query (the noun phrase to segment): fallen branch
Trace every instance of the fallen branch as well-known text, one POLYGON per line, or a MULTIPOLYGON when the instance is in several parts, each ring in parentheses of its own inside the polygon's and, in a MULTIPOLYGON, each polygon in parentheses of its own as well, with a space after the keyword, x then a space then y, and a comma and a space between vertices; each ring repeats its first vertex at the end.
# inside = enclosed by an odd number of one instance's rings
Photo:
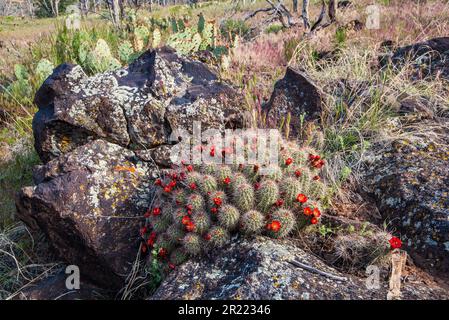
POLYGON ((323 271, 308 265, 302 263, 296 260, 290 260, 289 263, 297 267, 301 268, 310 272, 314 273, 339 281, 346 281, 349 280, 345 277, 336 276, 336 275, 323 271))

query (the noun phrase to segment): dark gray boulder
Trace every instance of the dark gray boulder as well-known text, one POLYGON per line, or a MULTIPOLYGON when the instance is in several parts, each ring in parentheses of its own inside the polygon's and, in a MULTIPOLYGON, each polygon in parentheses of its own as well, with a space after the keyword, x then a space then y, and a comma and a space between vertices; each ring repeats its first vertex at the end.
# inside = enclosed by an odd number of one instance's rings
MULTIPOLYGON (((383 280, 378 289, 369 289, 366 284, 366 280, 358 277, 346 275, 329 266, 313 255, 302 250, 293 242, 289 240, 276 240, 260 237, 253 241, 243 240, 233 242, 230 246, 216 252, 210 258, 204 257, 186 262, 169 275, 151 298, 155 300, 164 299, 231 299, 235 300, 280 299, 326 300, 331 299, 386 299, 388 288, 387 282, 383 280), (312 271, 297 267, 288 261, 296 260, 320 272, 328 273, 326 276, 312 271)), ((405 283, 402 289, 402 299, 430 299, 447 298, 447 292, 437 287, 427 286, 423 284, 405 283)))
POLYGON ((301 125, 308 121, 319 121, 322 109, 322 95, 321 91, 305 73, 288 66, 284 77, 275 84, 273 92, 270 99, 267 104, 262 107, 267 114, 267 121, 271 127, 280 127, 281 123, 285 124, 290 114, 290 132, 294 137, 301 131, 301 125))
POLYGON ((449 150, 449 124, 447 120, 440 119, 440 123, 428 120, 420 124, 422 128, 426 127, 433 128, 433 136, 440 138, 433 141, 430 136, 412 140, 403 139, 394 141, 383 149, 367 155, 366 160, 367 170, 363 186, 374 198, 382 218, 387 220, 397 230, 404 242, 405 247, 412 253, 421 266, 447 273, 449 269, 449 150))
POLYGON ((220 81, 215 73, 202 63, 178 56, 173 50, 166 47, 153 51, 148 51, 129 66, 118 70, 89 77, 84 73, 80 66, 65 64, 58 67, 37 92, 35 102, 39 108, 33 122, 36 149, 44 163, 91 140, 102 139, 129 149, 138 150, 145 150, 168 144, 170 140, 170 134, 176 129, 186 129, 191 133, 192 121, 201 121, 204 129, 211 128, 223 129, 243 127, 249 119, 248 115, 242 108, 244 99, 234 88, 220 81))
POLYGON ((140 161, 133 152, 117 145, 101 140, 95 140, 77 148, 43 165, 36 167, 34 174, 36 186, 23 188, 17 201, 18 217, 34 229, 41 229, 48 238, 52 246, 63 260, 79 267, 82 274, 89 279, 108 288, 119 288, 127 275, 138 251, 139 241, 139 228, 145 212, 149 206, 151 194, 150 188, 155 168, 151 163, 140 161))

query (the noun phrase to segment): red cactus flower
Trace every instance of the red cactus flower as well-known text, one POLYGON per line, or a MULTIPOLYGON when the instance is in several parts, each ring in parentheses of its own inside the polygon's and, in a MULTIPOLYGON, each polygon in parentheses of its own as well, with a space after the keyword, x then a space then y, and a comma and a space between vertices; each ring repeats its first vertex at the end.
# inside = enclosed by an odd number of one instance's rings
POLYGON ((304 214, 308 216, 312 215, 312 209, 309 207, 305 207, 303 211, 304 211, 304 214))
POLYGON ((155 239, 157 235, 156 232, 151 232, 151 233, 149 237, 151 239, 155 239))
POLYGON ((151 248, 152 246, 153 248, 154 243, 154 239, 151 239, 151 238, 147 240, 147 246, 151 248))
POLYGON ((142 236, 147 232, 147 228, 146 227, 142 227, 141 229, 140 227, 140 233, 142 236))
POLYGON ((325 164, 324 160, 320 160, 316 162, 314 162, 313 166, 318 169, 321 169, 324 165, 325 164))
POLYGON ((293 159, 291 158, 287 158, 285 162, 286 165, 288 166, 292 164, 293 163, 293 159))
POLYGON ((186 207, 187 210, 192 210, 193 208, 194 207, 190 204, 186 205, 186 207))
POLYGON ((172 189, 170 189, 172 188, 168 186, 164 188, 164 192, 169 193, 170 193, 172 189))
POLYGON ((191 165, 189 165, 186 167, 187 171, 192 172, 193 170, 193 166, 191 165))
POLYGON ((215 156, 215 148, 213 147, 211 147, 210 152, 210 156, 213 157, 215 156))
POLYGON ((191 222, 191 220, 189 216, 187 215, 183 217, 181 222, 182 222, 183 225, 186 225, 191 222))
POLYGON ((174 180, 172 180, 169 184, 168 186, 172 188, 176 186, 176 181, 174 180))
POLYGON ((171 270, 173 270, 177 267, 172 263, 169 263, 168 265, 171 270))
POLYGON ((159 257, 164 258, 167 254, 167 250, 164 248, 160 248, 158 254, 159 257))
POLYGON ((195 224, 191 222, 189 222, 186 226, 186 231, 191 232, 195 230, 195 224))
POLYGON ((154 185, 156 185, 161 186, 162 184, 162 180, 160 179, 156 179, 154 183, 154 185))
POLYGON ((281 227, 281 223, 279 221, 275 220, 271 222, 271 229, 273 232, 277 232, 279 231, 281 227))
POLYGON ((195 190, 197 187, 195 183, 193 182, 189 185, 190 189, 195 190))
POLYGON ((222 199, 219 197, 217 197, 213 199, 215 205, 220 206, 222 203, 222 199))
POLYGON ((190 215, 192 214, 192 210, 187 210, 187 214, 190 215))
POLYGON ((161 211, 162 210, 158 207, 155 207, 153 210, 153 215, 156 216, 160 215, 161 211))
POLYGON ((185 180, 186 176, 185 172, 181 172, 180 175, 179 179, 181 180, 185 180))
POLYGON ((306 195, 302 194, 298 194, 296 198, 298 202, 303 203, 307 202, 308 199, 306 195))
POLYGON ((149 210, 147 210, 144 215, 144 218, 149 218, 151 214, 151 211, 149 210))
POLYGON ((312 214, 313 212, 313 216, 317 218, 319 218, 321 215, 321 213, 319 209, 318 208, 314 208, 312 214))
POLYGON ((392 249, 397 249, 401 248, 402 244, 402 241, 397 237, 393 236, 389 241, 391 248, 392 249))
POLYGON ((312 180, 317 181, 321 179, 320 176, 317 175, 312 178, 314 179, 312 180))
POLYGON ((205 240, 208 241, 211 239, 211 235, 210 234, 206 234, 204 237, 205 240))
POLYGON ((173 180, 176 180, 178 178, 177 173, 173 173, 171 176, 173 180))
POLYGON ((295 172, 295 176, 298 177, 300 177, 302 173, 301 172, 300 170, 296 170, 295 172))
POLYGON ((318 223, 318 219, 314 217, 311 219, 311 224, 317 224, 318 223))
POLYGON ((284 203, 285 202, 281 199, 278 199, 275 204, 275 205, 279 207, 283 205, 284 203))
POLYGON ((227 185, 229 185, 231 181, 232 180, 228 177, 227 177, 223 179, 223 183, 227 185))
POLYGON ((211 212, 215 214, 216 214, 218 210, 216 207, 212 207, 214 208, 211 208, 211 212))
POLYGON ((266 229, 269 230, 273 229, 272 228, 272 224, 271 223, 267 223, 266 225, 266 229))
POLYGON ((255 183, 254 186, 256 190, 259 190, 261 186, 260 183, 255 183))

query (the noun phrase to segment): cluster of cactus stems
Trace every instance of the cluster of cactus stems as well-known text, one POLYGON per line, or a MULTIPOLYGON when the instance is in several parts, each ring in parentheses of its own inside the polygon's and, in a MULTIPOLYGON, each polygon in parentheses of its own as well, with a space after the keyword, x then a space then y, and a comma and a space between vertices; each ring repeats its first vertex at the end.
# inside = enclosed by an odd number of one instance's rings
MULTIPOLYGON (((240 234, 244 236, 264 235, 275 238, 282 238, 309 225, 317 225, 320 220, 322 205, 327 189, 319 174, 325 161, 310 148, 300 148, 295 143, 285 142, 279 151, 279 160, 277 165, 270 165, 270 171, 260 169, 264 166, 253 164, 205 164, 197 165, 185 164, 166 171, 155 181, 156 195, 153 206, 145 213, 146 223, 140 231, 143 240, 142 249, 145 253, 150 248, 160 259, 167 260, 172 267, 180 264, 192 256, 196 256, 227 244, 233 235, 240 234)), ((211 147, 211 155, 215 155, 215 147, 211 147)), ((226 158, 226 150, 221 152, 226 158)))

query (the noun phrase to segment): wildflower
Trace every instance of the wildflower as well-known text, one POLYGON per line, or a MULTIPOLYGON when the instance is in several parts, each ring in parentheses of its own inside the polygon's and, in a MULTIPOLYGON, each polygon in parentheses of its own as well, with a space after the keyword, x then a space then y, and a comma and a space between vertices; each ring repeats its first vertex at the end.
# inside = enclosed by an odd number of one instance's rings
POLYGON ((277 232, 279 231, 281 227, 281 223, 279 221, 275 220, 271 222, 271 229, 273 232, 277 232))
POLYGON ((307 202, 308 199, 306 195, 302 194, 298 194, 296 198, 298 202, 303 203, 307 202))
POLYGON ((318 219, 314 217, 311 219, 311 224, 317 224, 318 223, 318 219))
POLYGON ((321 213, 319 209, 318 208, 314 208, 312 214, 313 212, 313 216, 317 218, 321 216, 321 213))
POLYGON ((153 210, 153 215, 156 216, 160 215, 161 211, 162 210, 158 207, 155 207, 153 210))
POLYGON ((190 189, 195 190, 197 187, 195 183, 193 182, 189 185, 190 189))
POLYGON ((288 166, 292 164, 293 163, 293 159, 291 158, 287 158, 285 162, 286 165, 288 166))
POLYGON ((391 248, 392 249, 397 249, 401 248, 402 244, 402 242, 398 237, 394 237, 394 235, 389 241, 391 248))
POLYGON ((228 177, 227 177, 223 179, 223 183, 227 185, 229 185, 231 181, 232 180, 228 177))
POLYGON ((218 197, 217 197, 213 199, 215 205, 220 206, 222 203, 222 199, 218 197))
POLYGON ((284 202, 282 199, 278 199, 275 204, 276 204, 276 206, 280 207, 281 206, 285 203, 284 202))
POLYGON ((187 171, 192 172, 193 170, 193 166, 191 165, 189 165, 186 167, 187 171))
POLYGON ((298 177, 302 176, 301 175, 301 171, 300 170, 296 170, 295 172, 295 176, 298 177))
POLYGON ((186 226, 186 231, 190 232, 194 231, 195 227, 195 224, 191 222, 189 222, 186 226))
POLYGON ((186 216, 183 217, 181 222, 182 222, 183 225, 186 225, 191 222, 191 221, 190 217, 186 215, 186 216))
POLYGON ((305 207, 304 210, 303 209, 305 215, 310 216, 312 213, 312 209, 309 207, 305 207))

